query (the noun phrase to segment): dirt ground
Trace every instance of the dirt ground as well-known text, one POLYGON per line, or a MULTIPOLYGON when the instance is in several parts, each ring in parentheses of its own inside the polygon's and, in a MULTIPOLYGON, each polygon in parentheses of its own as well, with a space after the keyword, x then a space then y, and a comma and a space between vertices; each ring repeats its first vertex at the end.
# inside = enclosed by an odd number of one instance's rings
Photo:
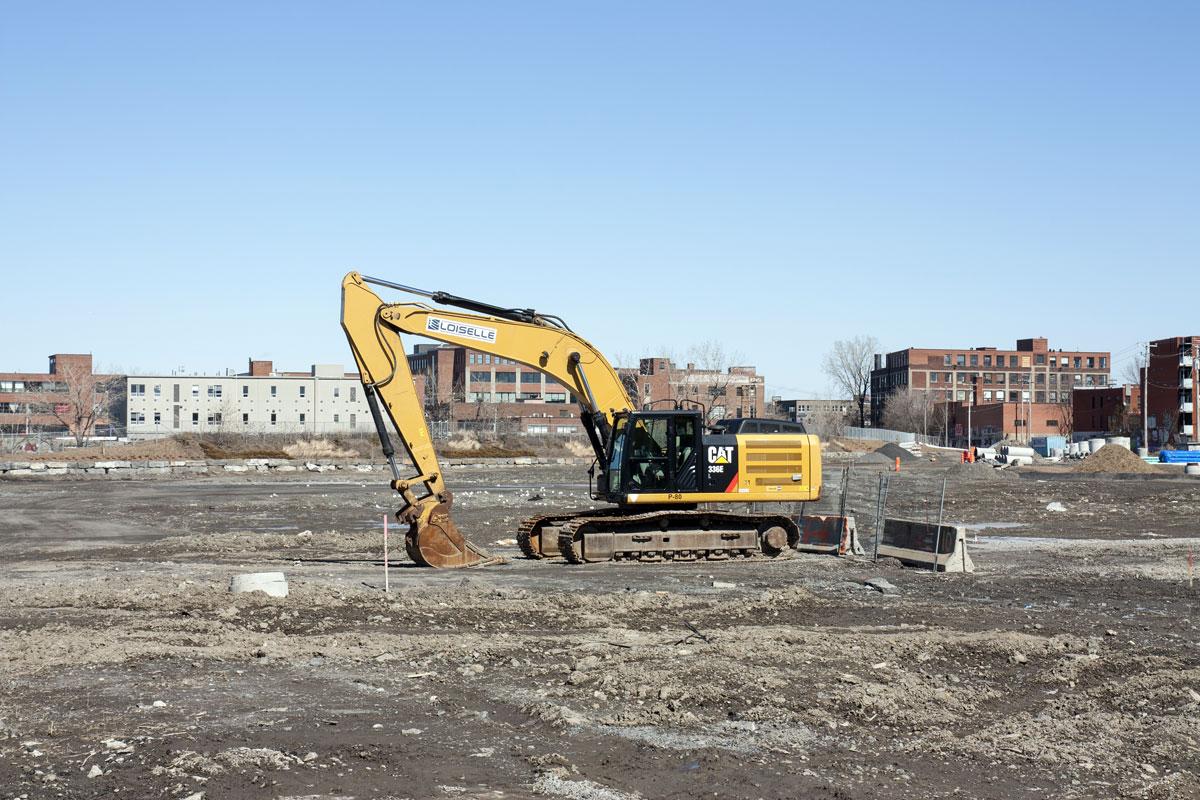
MULTIPOLYGON (((395 506, 386 485, 325 475, 140 480, 9 479, 0 486, 0 798, 572 798, 606 800, 637 798, 1200 798, 1200 588, 1189 587, 1188 553, 1200 543, 1200 480, 1040 472, 1017 473, 924 463, 890 477, 887 514, 971 524, 973 575, 942 575, 859 560, 805 555, 761 561, 572 566, 523 560, 508 540, 520 518, 550 509, 590 506, 580 467, 473 467, 448 470, 460 529, 510 562, 482 569, 438 572, 411 567, 397 548, 384 595, 380 537, 384 513, 395 506), (292 593, 284 599, 227 592, 231 575, 264 569, 285 571, 292 593), (899 593, 883 595, 862 582, 885 576, 899 593)), ((870 549, 880 472, 852 470, 846 500, 870 549)), ((825 499, 803 510, 818 514, 839 508, 840 466, 828 467, 825 499)))

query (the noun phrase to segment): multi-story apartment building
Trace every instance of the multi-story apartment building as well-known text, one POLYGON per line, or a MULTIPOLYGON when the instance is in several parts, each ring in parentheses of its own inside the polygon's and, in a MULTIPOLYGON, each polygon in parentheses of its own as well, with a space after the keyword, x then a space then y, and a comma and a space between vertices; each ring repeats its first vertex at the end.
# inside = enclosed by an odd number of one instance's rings
POLYGON ((698 368, 693 362, 680 369, 670 358, 661 357, 641 358, 637 370, 625 368, 619 370, 635 403, 645 407, 664 401, 693 401, 703 404, 711 421, 728 418, 764 416, 765 396, 765 378, 752 366, 733 366, 724 370, 698 368))
POLYGON ((1147 426, 1151 445, 1161 447, 1171 446, 1185 448, 1200 443, 1195 421, 1197 381, 1200 377, 1200 335, 1175 337, 1156 340, 1149 343, 1149 362, 1145 373, 1147 426))
POLYGON ((357 373, 346 373, 341 365, 314 365, 308 372, 276 372, 271 361, 251 360, 247 373, 222 376, 196 375, 139 375, 126 377, 127 430, 130 438, 150 438, 186 432, 209 433, 255 433, 322 434, 339 432, 374 431, 357 373))
POLYGON ((93 358, 91 354, 55 354, 49 356, 49 368, 46 373, 24 372, 0 373, 0 433, 22 433, 36 431, 66 431, 73 434, 82 426, 82 435, 90 435, 110 424, 110 414, 115 398, 113 391, 114 376, 93 373, 93 358))
POLYGON ((888 397, 898 392, 916 390, 929 392, 934 402, 967 401, 974 386, 974 403, 1069 404, 1074 389, 1109 385, 1111 354, 1105 351, 1075 351, 1051 350, 1045 337, 1018 340, 1014 351, 982 346, 970 349, 912 348, 875 356, 875 366, 871 374, 871 415, 873 424, 880 425, 888 397))

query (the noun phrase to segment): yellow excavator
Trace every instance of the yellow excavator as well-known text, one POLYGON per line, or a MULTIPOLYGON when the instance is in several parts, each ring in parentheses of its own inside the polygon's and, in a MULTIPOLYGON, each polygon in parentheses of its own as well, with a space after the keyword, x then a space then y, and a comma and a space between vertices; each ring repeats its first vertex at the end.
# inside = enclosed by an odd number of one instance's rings
POLYGON ((597 349, 575 333, 559 317, 526 309, 501 307, 442 292, 431 292, 351 272, 343 278, 341 321, 360 373, 366 399, 392 474, 391 485, 405 503, 395 517, 409 528, 405 539, 407 555, 417 564, 434 567, 465 567, 495 560, 464 537, 451 518, 452 499, 435 452, 421 398, 417 393, 400 334, 411 334, 508 359, 539 371, 568 388, 580 407, 580 418, 596 457, 589 479, 592 499, 612 503, 613 507, 545 514, 524 521, 515 535, 527 558, 561 557, 573 564, 616 560, 667 561, 778 556, 799 542, 798 524, 784 513, 755 513, 751 504, 811 501, 820 497, 822 471, 818 438, 802 433, 731 433, 709 426, 702 407, 636 410, 618 373, 597 349), (428 298, 444 310, 417 302, 384 303, 369 284, 428 298), (418 474, 404 478, 383 415, 389 418, 418 474))

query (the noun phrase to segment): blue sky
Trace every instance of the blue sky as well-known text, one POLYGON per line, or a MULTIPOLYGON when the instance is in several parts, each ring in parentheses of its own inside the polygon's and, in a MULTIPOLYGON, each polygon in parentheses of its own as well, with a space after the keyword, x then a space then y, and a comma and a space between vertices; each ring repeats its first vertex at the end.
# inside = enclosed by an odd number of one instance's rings
POLYGON ((834 339, 874 334, 888 350, 911 346, 1009 346, 1017 337, 1047 335, 1053 347, 1112 350, 1119 364, 1138 340, 1189 333, 1196 318, 1200 207, 1200 6, 1194 3, 620 3, 112 3, 7 3, 0 12, 0 257, 5 325, 0 370, 42 369, 48 352, 92 351, 101 365, 148 371, 244 369, 247 357, 271 358, 285 368, 351 360, 338 324, 339 282, 348 269, 491 301, 557 313, 608 354, 631 357, 715 339, 765 372, 770 394, 824 394, 821 357, 834 339))

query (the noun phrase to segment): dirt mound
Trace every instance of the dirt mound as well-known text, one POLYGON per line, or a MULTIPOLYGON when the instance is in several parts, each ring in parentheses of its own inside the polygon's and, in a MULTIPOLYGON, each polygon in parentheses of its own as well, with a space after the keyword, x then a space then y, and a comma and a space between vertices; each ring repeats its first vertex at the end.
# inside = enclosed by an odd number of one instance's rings
POLYGON ((955 476, 972 480, 1011 480, 1017 477, 1016 473, 1006 469, 998 469, 988 463, 978 461, 973 463, 958 463, 947 468, 946 473, 950 476, 955 476))
POLYGON ((885 443, 882 440, 854 439, 838 437, 829 437, 828 442, 832 445, 836 445, 836 448, 845 452, 868 452, 873 451, 885 443))
POLYGON ((1157 471, 1155 467, 1145 462, 1139 457, 1124 447, 1109 444, 1104 446, 1074 467, 1073 471, 1079 473, 1151 473, 1157 471))
POLYGON ((919 460, 919 457, 895 443, 887 443, 873 451, 893 460, 899 457, 902 463, 919 460))

